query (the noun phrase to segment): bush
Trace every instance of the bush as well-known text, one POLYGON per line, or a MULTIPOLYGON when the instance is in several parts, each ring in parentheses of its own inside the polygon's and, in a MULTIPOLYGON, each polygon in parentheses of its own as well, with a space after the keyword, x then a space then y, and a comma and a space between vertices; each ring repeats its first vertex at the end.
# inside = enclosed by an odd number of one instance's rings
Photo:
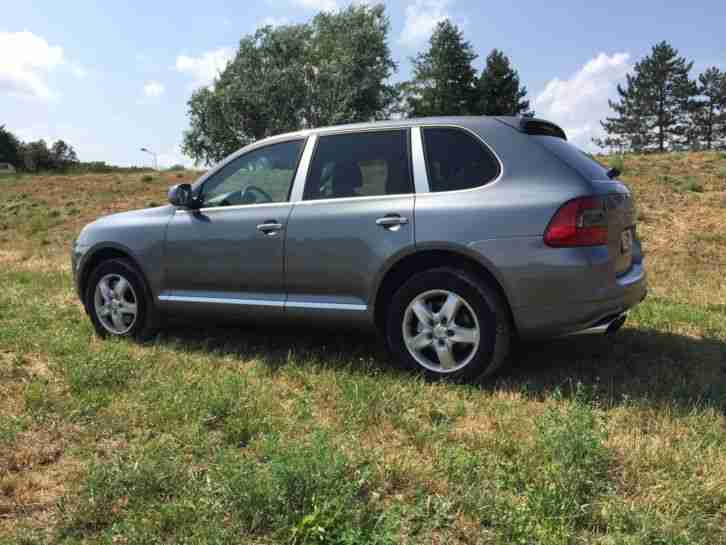
POLYGON ((143 176, 142 175, 141 181, 146 183, 150 182, 154 180, 154 177, 151 175, 147 174, 143 176))
POLYGON ((186 168, 182 165, 180 164, 176 164, 171 166, 167 169, 170 171, 184 171, 185 169, 186 168))

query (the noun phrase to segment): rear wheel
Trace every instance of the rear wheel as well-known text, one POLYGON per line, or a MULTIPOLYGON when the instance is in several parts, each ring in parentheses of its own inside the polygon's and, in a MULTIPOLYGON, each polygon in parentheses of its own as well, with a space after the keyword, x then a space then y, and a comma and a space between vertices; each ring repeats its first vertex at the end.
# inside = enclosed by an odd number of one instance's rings
POLYGON ((143 277, 137 269, 130 261, 123 259, 111 259, 100 264, 91 272, 87 286, 85 298, 85 306, 98 335, 104 337, 108 336, 131 337, 141 341, 150 338, 156 332, 155 321, 156 314, 143 277))
POLYGON ((396 292, 387 311, 386 336, 389 347, 396 358, 408 368, 420 371, 431 377, 458 380, 471 380, 490 375, 503 365, 509 351, 511 327, 506 305, 498 292, 467 273, 458 269, 440 268, 423 272, 412 277, 396 292))

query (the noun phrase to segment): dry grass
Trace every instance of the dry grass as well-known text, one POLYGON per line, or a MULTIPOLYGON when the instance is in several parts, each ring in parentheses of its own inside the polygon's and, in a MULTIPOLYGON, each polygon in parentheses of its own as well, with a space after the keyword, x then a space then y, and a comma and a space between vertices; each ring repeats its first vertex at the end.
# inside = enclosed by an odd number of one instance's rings
POLYGON ((69 278, 68 245, 83 225, 101 214, 164 203, 167 186, 194 178, 192 173, 162 173, 145 182, 141 174, 31 177, 0 181, 6 199, 0 207, 0 475, 0 542, 128 542, 276 542, 538 543, 726 543, 726 155, 715 153, 625 156, 623 177, 637 197, 651 293, 616 339, 578 339, 521 347, 510 369, 495 381, 479 387, 432 384, 392 369, 380 347, 370 340, 311 333, 173 327, 148 346, 96 340, 75 298, 69 278), (301 507, 282 509, 279 499, 301 507), (268 517, 258 528, 255 517, 268 517))

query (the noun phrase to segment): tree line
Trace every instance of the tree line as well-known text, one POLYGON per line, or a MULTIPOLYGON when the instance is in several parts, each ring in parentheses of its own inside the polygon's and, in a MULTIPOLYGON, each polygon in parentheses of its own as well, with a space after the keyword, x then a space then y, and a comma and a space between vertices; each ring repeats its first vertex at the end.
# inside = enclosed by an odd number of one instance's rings
POLYGON ((50 146, 42 139, 31 142, 23 142, 1 124, 0 126, 0 162, 10 164, 17 170, 22 170, 31 172, 53 170, 65 170, 79 163, 74 147, 59 139, 50 146))
POLYGON ((654 46, 649 54, 634 65, 633 73, 627 75, 625 85, 617 85, 618 99, 608 101, 614 115, 600 122, 607 136, 593 140, 597 145, 619 152, 630 151, 641 152, 677 150, 726 149, 726 73, 712 66, 692 80, 690 76, 694 61, 689 61, 667 42, 663 41, 654 46))
POLYGON ((184 134, 182 150, 197 162, 214 163, 250 142, 275 134, 311 127, 398 117, 415 117, 439 115, 530 115, 526 89, 506 54, 495 49, 488 56, 484 67, 478 74, 473 65, 478 56, 457 26, 448 20, 441 21, 433 31, 426 50, 413 57, 413 78, 395 85, 388 83, 397 68, 388 46, 389 21, 382 5, 354 4, 341 11, 320 13, 308 23, 275 27, 266 26, 241 39, 237 53, 211 86, 194 91, 188 103, 190 127, 184 134))

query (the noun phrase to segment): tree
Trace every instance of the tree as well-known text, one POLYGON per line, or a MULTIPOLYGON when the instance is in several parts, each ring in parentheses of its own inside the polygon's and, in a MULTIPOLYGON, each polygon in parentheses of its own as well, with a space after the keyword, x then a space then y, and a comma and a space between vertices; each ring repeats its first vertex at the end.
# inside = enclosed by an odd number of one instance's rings
POLYGON ((22 147, 23 161, 25 169, 29 171, 48 170, 52 168, 53 164, 51 160, 50 152, 45 141, 42 139, 35 142, 24 143, 22 147))
POLYGON ((310 91, 304 102, 303 115, 304 125, 310 127, 360 121, 367 121, 381 118, 395 98, 395 89, 385 83, 396 69, 386 39, 390 25, 383 6, 352 5, 339 13, 322 12, 313 19, 311 26, 312 34, 305 74, 307 87, 310 91))
POLYGON ((692 124, 694 139, 698 144, 706 149, 711 150, 714 146, 721 147, 726 143, 726 74, 714 66, 699 75, 697 93, 699 98, 692 102, 692 124))
POLYGON ((64 170, 75 163, 78 163, 78 159, 75 151, 72 146, 69 145, 62 140, 57 140, 51 147, 49 151, 49 160, 54 169, 64 170))
POLYGON ((254 35, 242 37, 237 54, 211 87, 197 90, 188 101, 190 128, 184 134, 183 151, 198 162, 215 162, 250 142, 278 133, 314 126, 369 120, 381 117, 395 97, 394 89, 385 83, 395 68, 386 41, 389 24, 382 6, 353 5, 340 12, 318 14, 310 24, 260 28, 254 35))
POLYGON ((212 87, 204 87, 194 92, 188 102, 190 127, 184 134, 183 151, 197 161, 209 163, 218 161, 244 145, 272 134, 300 128, 300 118, 306 94, 304 72, 306 43, 310 38, 310 29, 305 25, 275 27, 267 26, 259 29, 252 35, 243 37, 234 58, 219 76, 212 87))
POLYGON ((526 87, 520 85, 518 72, 512 68, 508 57, 501 51, 495 49, 487 56, 486 65, 477 82, 477 92, 478 96, 476 109, 476 113, 487 115, 526 115, 530 113, 529 109, 530 103, 525 98, 527 94, 526 87))
POLYGON ((412 60, 414 76, 409 89, 408 108, 410 115, 415 117, 441 115, 464 115, 473 113, 475 109, 476 93, 476 72, 472 65, 477 56, 456 25, 447 19, 438 23, 429 43, 429 49, 412 60))
POLYGON ((0 162, 4 162, 9 163, 16 168, 20 168, 22 165, 21 143, 13 133, 5 129, 4 125, 0 125, 0 162))
POLYGON ((618 101, 609 101, 609 105, 616 113, 616 117, 609 117, 600 123, 608 136, 594 141, 601 146, 612 146, 639 151, 663 151, 682 147, 688 140, 687 135, 689 106, 696 92, 696 84, 688 77, 693 64, 678 56, 678 51, 664 40, 653 47, 650 55, 637 62, 634 67, 634 73, 626 75, 626 86, 618 85, 617 90, 620 97, 618 101))

